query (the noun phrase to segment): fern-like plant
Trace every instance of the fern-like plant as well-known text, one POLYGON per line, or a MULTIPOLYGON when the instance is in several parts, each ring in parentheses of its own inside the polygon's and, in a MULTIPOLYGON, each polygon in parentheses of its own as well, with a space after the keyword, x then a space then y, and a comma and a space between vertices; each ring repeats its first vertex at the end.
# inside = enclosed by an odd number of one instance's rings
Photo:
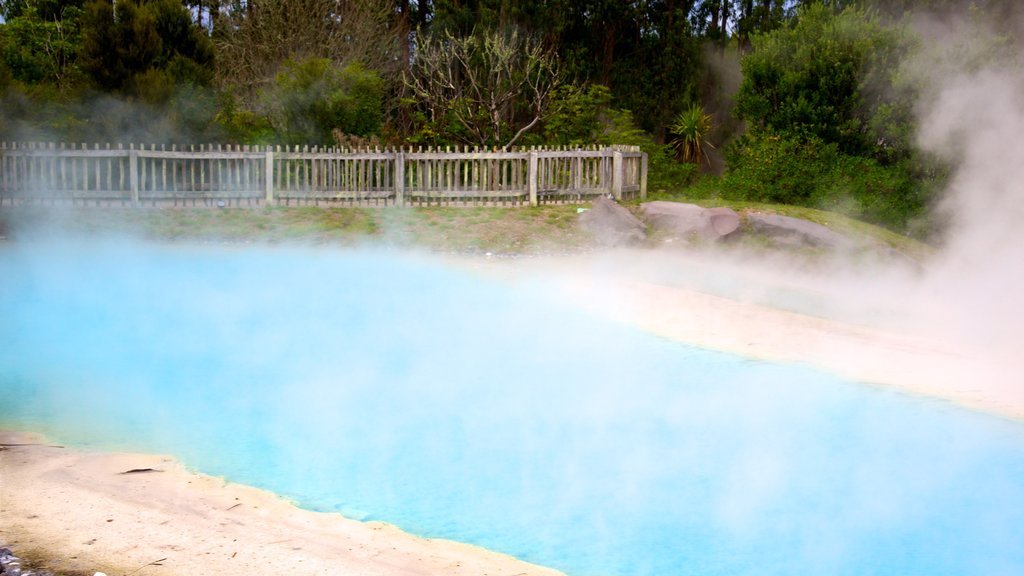
POLYGON ((695 164, 699 167, 710 163, 710 159, 707 153, 707 148, 715 149, 714 145, 710 142, 709 137, 713 127, 711 115, 706 113, 699 104, 694 104, 677 114, 670 128, 670 132, 676 136, 671 142, 676 151, 677 158, 684 162, 695 164))

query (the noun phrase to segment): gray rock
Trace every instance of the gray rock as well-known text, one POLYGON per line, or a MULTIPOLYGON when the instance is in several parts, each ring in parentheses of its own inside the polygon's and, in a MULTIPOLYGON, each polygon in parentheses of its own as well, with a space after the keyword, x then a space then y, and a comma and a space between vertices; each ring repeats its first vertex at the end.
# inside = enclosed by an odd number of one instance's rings
POLYGON ((726 207, 707 208, 706 212, 709 216, 712 226, 716 233, 720 237, 725 237, 739 229, 741 221, 740 215, 730 208, 726 207))
POLYGON ((771 238, 781 243, 844 250, 856 248, 854 243, 847 237, 835 232, 824 226, 805 220, 781 215, 752 213, 747 215, 747 221, 752 231, 771 238))
POLYGON ((646 240, 645 225, 629 211, 612 200, 604 196, 599 196, 594 201, 591 209, 581 214, 580 219, 581 225, 593 234, 595 238, 601 245, 609 247, 620 247, 638 244, 646 240))
POLYGON ((642 204, 641 207, 651 226, 675 238, 709 240, 719 240, 736 231, 740 224, 740 217, 735 211, 725 207, 708 209, 692 204, 663 201, 655 201, 642 204))

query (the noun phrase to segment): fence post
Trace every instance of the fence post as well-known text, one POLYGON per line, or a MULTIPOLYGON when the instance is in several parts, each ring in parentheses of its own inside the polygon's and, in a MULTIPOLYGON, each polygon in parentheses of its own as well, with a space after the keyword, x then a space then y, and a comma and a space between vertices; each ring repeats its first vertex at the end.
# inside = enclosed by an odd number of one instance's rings
POLYGON ((622 197, 623 179, 623 157, 621 152, 616 150, 613 154, 612 179, 612 195, 616 201, 621 201, 622 197))
POLYGON ((527 179, 528 183, 529 201, 530 206, 535 207, 539 205, 538 198, 538 153, 534 151, 529 152, 528 173, 527 179))
POLYGON ((267 206, 271 206, 274 201, 273 177, 274 171, 273 167, 274 161, 274 154, 271 146, 267 146, 265 153, 265 157, 264 176, 265 180, 264 184, 265 190, 265 202, 267 206))
POLYGON ((394 176, 395 200, 396 206, 401 207, 405 206, 405 177, 404 154, 400 149, 395 154, 395 159, 394 163, 395 169, 394 176))
POLYGON ((648 155, 642 152, 641 157, 640 184, 640 200, 645 202, 647 194, 648 161, 648 155))
POLYGON ((138 152, 135 148, 134 144, 131 143, 129 153, 129 181, 132 206, 138 206, 140 201, 139 196, 139 185, 138 162, 138 152))

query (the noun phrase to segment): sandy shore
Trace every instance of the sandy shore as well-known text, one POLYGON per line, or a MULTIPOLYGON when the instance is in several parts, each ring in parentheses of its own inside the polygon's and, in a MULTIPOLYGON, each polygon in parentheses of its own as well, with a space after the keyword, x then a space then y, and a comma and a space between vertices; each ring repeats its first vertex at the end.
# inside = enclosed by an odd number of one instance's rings
POLYGON ((736 266, 708 267, 685 258, 626 252, 580 258, 570 267, 543 259, 505 268, 512 281, 528 283, 544 277, 542 290, 554 293, 554 297, 591 314, 631 326, 675 341, 768 361, 803 364, 849 380, 941 400, 1016 420, 1024 420, 1024 364, 1015 343, 1003 347, 979 345, 949 336, 958 328, 947 318, 956 314, 941 302, 931 308, 914 306, 911 284, 887 286, 884 296, 896 309, 913 310, 919 315, 879 326, 853 320, 870 315, 878 301, 851 302, 850 293, 830 294, 830 283, 804 284, 786 279, 792 270, 773 275, 745 272, 743 276, 726 279, 725 285, 752 281, 755 285, 728 297, 716 294, 716 289, 695 289, 693 285, 712 282, 693 278, 694 274, 727 274, 736 266), (833 306, 822 305, 816 314, 795 312, 766 305, 768 294, 780 291, 780 286, 796 294, 822 301, 848 299, 833 306), (687 273, 666 273, 664 267, 688 268, 687 273))
POLYGON ((172 458, 158 455, 87 453, 46 445, 45 439, 26 434, 0 431, 0 538, 20 555, 39 554, 51 560, 50 570, 115 575, 326 575, 554 575, 558 572, 521 562, 511 557, 464 544, 415 537, 387 524, 349 520, 339 515, 304 511, 268 492, 190 472, 172 458))
MULTIPOLYGON (((469 545, 414 537, 386 524, 354 522, 341 516, 303 511, 269 493, 188 471, 172 458, 152 455, 86 453, 47 445, 44 438, 0 431, 0 541, 16 547, 16 552, 39 550, 59 562, 50 569, 114 574, 207 574, 229 575, 325 574, 392 575, 407 574, 540 575, 557 573, 469 545)), ((785 311, 653 279, 650 274, 611 274, 607 260, 577 259, 571 264, 540 259, 514 263, 462 263, 481 274, 534 288, 587 312, 683 342, 762 359, 803 363, 854 380, 947 400, 1012 418, 1024 418, 1024 396, 1015 388, 978 384, 1000 378, 1010 368, 963 347, 931 337, 887 331, 829 318, 785 311)))

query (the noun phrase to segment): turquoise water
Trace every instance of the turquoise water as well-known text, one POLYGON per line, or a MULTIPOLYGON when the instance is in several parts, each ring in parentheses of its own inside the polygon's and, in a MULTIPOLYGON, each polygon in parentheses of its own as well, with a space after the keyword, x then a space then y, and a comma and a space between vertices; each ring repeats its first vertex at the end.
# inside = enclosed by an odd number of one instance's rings
POLYGON ((581 576, 601 575, 1024 574, 1024 426, 933 401, 844 382, 800 366, 768 364, 673 343, 558 307, 538 289, 516 289, 425 259, 387 252, 88 244, 0 245, 0 425, 37 430, 75 446, 173 453, 195 470, 273 490, 311 509, 391 522, 413 533, 474 543, 581 576))

